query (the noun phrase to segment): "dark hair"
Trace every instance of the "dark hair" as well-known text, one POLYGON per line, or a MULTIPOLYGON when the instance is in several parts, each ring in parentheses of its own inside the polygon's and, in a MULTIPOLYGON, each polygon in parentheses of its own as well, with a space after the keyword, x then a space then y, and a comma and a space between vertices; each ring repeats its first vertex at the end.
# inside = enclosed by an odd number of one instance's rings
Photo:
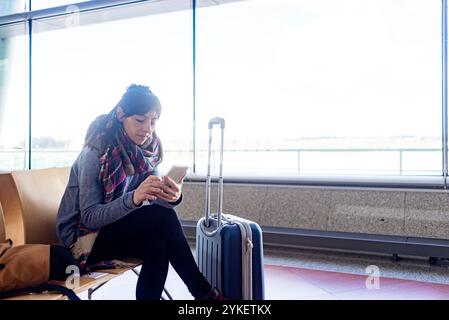
POLYGON ((157 96, 153 94, 149 87, 147 86, 132 84, 127 89, 118 103, 114 109, 116 109, 119 105, 123 110, 126 118, 133 115, 142 115, 147 113, 150 111, 156 111, 159 118, 161 111, 161 105, 159 100, 157 96))
POLYGON ((158 117, 160 117, 161 111, 161 105, 157 96, 153 94, 148 86, 131 84, 123 95, 118 103, 108 114, 101 115, 94 120, 89 127, 86 134, 84 146, 89 146, 103 151, 114 137, 116 130, 120 128, 121 124, 116 115, 117 108, 119 107, 123 110, 125 118, 135 115, 143 115, 151 111, 156 111, 158 117))

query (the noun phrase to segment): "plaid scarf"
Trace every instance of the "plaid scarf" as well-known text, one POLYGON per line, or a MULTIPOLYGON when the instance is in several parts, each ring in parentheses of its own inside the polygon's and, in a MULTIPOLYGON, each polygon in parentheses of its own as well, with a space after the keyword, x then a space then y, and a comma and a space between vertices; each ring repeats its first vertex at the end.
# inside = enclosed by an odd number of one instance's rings
MULTIPOLYGON (((117 124, 117 119, 113 116, 109 116, 109 120, 106 123, 105 130, 111 129, 115 125, 117 128, 114 136, 111 142, 106 146, 105 150, 100 150, 101 155, 99 159, 100 165, 99 181, 103 187, 104 195, 103 203, 109 203, 123 195, 126 187, 126 177, 142 173, 153 171, 162 160, 162 148, 160 140, 154 131, 152 138, 147 140, 141 147, 137 145, 128 137, 121 124, 117 124)), ((105 261, 88 266, 86 263, 100 229, 89 229, 83 225, 79 215, 78 226, 78 236, 75 243, 72 247, 72 252, 74 256, 78 260, 81 271, 88 272, 95 269, 104 268, 108 268, 125 265, 119 260, 105 261)), ((98 126, 104 119, 98 118, 91 126, 98 126)), ((97 134, 98 131, 90 128, 88 133, 97 134)))

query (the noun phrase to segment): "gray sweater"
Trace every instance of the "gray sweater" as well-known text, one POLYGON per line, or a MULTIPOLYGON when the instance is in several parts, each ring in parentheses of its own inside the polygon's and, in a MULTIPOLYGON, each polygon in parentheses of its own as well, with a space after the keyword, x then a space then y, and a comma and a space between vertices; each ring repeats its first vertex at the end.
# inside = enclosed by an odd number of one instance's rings
MULTIPOLYGON (((78 215, 80 213, 82 222, 88 229, 96 229, 112 223, 127 215, 141 206, 136 206, 133 201, 133 192, 148 175, 158 175, 157 169, 149 173, 137 174, 133 176, 127 176, 124 194, 120 197, 106 204, 103 203, 103 188, 98 179, 100 170, 99 154, 98 150, 86 146, 81 152, 72 167, 70 173, 69 181, 61 201, 57 216, 56 228, 59 239, 68 247, 75 241, 78 215)), ((171 203, 158 199, 154 201, 150 201, 149 205, 157 204, 166 207, 171 208, 182 202, 182 195, 177 202, 171 203)))

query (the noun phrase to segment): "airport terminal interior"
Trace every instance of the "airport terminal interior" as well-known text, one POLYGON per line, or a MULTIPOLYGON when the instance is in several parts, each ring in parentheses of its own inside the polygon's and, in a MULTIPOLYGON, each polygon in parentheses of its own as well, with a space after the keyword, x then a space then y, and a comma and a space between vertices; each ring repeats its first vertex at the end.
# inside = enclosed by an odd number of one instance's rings
MULTIPOLYGON (((265 253, 265 299, 270 300, 447 300, 449 295, 449 286, 447 272, 447 267, 431 266, 421 259, 411 258, 404 261, 393 263, 388 256, 376 256, 307 249, 280 249, 266 248, 265 253), (368 266, 376 266, 381 270, 379 279, 369 278, 375 268, 368 266)), ((137 276, 129 270, 124 276, 114 279, 93 294, 93 299, 108 300, 134 300, 137 276)), ((166 287, 173 299, 192 300, 193 298, 174 270, 170 266, 166 287)), ((81 293, 80 298, 87 299, 87 293, 81 293)))
MULTIPOLYGON (((86 192, 80 168, 98 116, 107 115, 106 129, 115 128, 110 123, 123 124, 114 150, 100 155, 95 181, 104 193, 96 211, 121 201, 120 213, 140 205, 150 210, 161 201, 173 205, 197 265, 209 282, 226 296, 242 299, 292 300, 449 300, 449 200, 447 0, 68 0, 0 0, 0 242, 10 238, 15 246, 34 244, 64 244, 77 260, 82 256, 76 247, 83 235, 61 240, 61 204, 70 194, 76 194, 77 233, 87 229, 83 215, 87 215, 86 192), (134 174, 154 172, 165 180, 172 165, 187 167, 176 182, 183 190, 171 197, 161 195, 137 201, 137 188, 143 180, 131 188, 134 174), (149 91, 157 108, 128 114, 124 92, 131 92, 134 85, 149 91), (133 127, 148 125, 149 132, 133 134, 133 127), (121 182, 111 167, 120 161, 121 182), (125 184, 123 193, 113 193, 125 184), (238 231, 238 237, 224 236, 238 231)), ((116 269, 101 269, 85 274, 74 290, 82 300, 136 300, 136 285, 142 267, 142 262, 116 269)), ((171 264, 161 299, 188 300, 195 299, 171 264)), ((66 299, 62 293, 14 294, 11 299, 66 299)), ((94 228, 102 228, 126 216, 111 213, 115 218, 94 228)))

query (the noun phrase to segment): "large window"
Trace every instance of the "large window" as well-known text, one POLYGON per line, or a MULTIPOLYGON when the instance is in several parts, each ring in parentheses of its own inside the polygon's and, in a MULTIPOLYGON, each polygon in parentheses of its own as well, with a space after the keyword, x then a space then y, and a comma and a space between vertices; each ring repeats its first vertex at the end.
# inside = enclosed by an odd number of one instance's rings
MULTIPOLYGON (((443 176, 442 121, 442 11, 441 0, 244 0, 197 1, 195 26, 191 0, 138 1, 133 3, 116 1, 110 7, 107 1, 4 1, 0 6, 0 112, 0 171, 29 167, 28 156, 31 151, 31 168, 71 165, 81 149, 87 127, 95 117, 111 110, 130 83, 148 84, 162 102, 163 108, 157 131, 164 145, 165 157, 161 172, 173 164, 189 164, 200 176, 206 172, 208 132, 207 125, 209 118, 220 116, 226 119, 224 168, 226 175, 288 177, 347 175, 376 176, 443 176), (4 15, 26 10, 31 2, 32 32, 27 28, 28 23, 4 15), (31 57, 28 46, 31 37, 31 57), (31 82, 31 97, 28 91, 31 82)), ((214 140, 214 161, 219 139, 214 140)))
POLYGON ((227 120, 225 166, 226 172, 285 175, 300 174, 334 174, 441 175, 441 3, 437 0, 394 1, 388 0, 251 0, 199 9, 197 13, 197 70, 198 164, 201 172, 205 171, 205 154, 208 118, 219 115, 227 120))
MULTIPOLYGON (((48 8, 60 6, 75 4, 84 2, 93 1, 91 0, 74 0, 76 1, 70 0, 32 0, 32 9, 35 10, 43 9, 48 8)), ((68 10, 72 10, 69 6, 68 10)))
POLYGON ((23 12, 28 10, 29 8, 29 0, 1 0, 0 3, 0 16, 6 15, 23 12))
MULTIPOLYGON (((28 59, 28 36, 5 37, 0 37, 0 171, 6 170, 21 169, 26 168, 28 161, 27 145, 28 139, 28 97, 29 89, 28 72, 29 68, 28 59)), ((22 27, 27 28, 24 24, 22 27)))
MULTIPOLYGON (((162 104, 162 113, 156 130, 163 143, 165 154, 161 170, 174 163, 192 164, 192 70, 191 11, 184 10, 168 13, 80 26, 75 26, 48 32, 39 32, 33 35, 33 102, 32 125, 33 139, 32 168, 71 165, 82 147, 86 131, 89 125, 98 115, 107 113, 116 105, 127 86, 133 83, 149 85, 151 89, 159 98, 162 104)), ((39 29, 39 24, 48 24, 48 21, 37 21, 35 29, 39 29)))
MULTIPOLYGON (((27 166, 28 160, 28 123, 29 115, 28 111, 29 93, 29 36, 19 34, 26 34, 27 28, 27 24, 22 22, 4 27, 0 27, 0 171, 7 170, 23 169, 27 166)), ((28 10, 28 1, 24 0, 2 0, 0 3, 0 17, 21 12, 28 10)))

